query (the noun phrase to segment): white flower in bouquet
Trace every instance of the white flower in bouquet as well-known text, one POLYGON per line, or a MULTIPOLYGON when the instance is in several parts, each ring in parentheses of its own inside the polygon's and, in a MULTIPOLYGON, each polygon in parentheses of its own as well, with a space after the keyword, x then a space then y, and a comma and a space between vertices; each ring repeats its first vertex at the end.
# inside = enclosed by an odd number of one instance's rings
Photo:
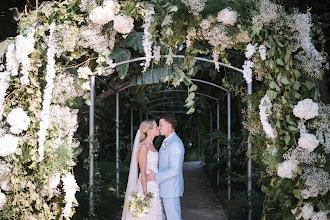
POLYGON ((311 219, 313 215, 314 211, 313 207, 310 203, 306 203, 301 209, 301 214, 300 214, 303 219, 311 219))
POLYGON ((262 60, 266 60, 266 52, 267 52, 266 48, 263 44, 259 46, 259 53, 262 60))
POLYGON ((249 58, 247 59, 251 58, 255 51, 255 47, 250 43, 249 43, 246 48, 246 50, 245 54, 246 58, 249 58))
POLYGON ((133 191, 129 197, 128 202, 125 204, 131 214, 136 217, 142 217, 149 213, 149 212, 151 205, 150 199, 153 198, 153 194, 151 193, 150 193, 145 197, 142 193, 134 191, 133 191))
POLYGON ((314 212, 313 217, 312 216, 311 220, 328 220, 327 215, 329 212, 330 211, 318 211, 320 212, 315 213, 317 212, 314 212))
POLYGON ((18 144, 19 138, 15 136, 8 134, 7 134, 3 136, 5 137, 1 137, 0 140, 0 156, 4 157, 16 152, 16 151, 18 144))
POLYGON ((302 133, 298 141, 298 146, 302 148, 307 150, 307 151, 311 152, 319 145, 319 141, 317 139, 313 134, 303 133, 302 133))
POLYGON ((203 29, 208 29, 210 27, 211 23, 211 22, 206 19, 203 19, 201 23, 200 22, 200 27, 203 29))
POLYGON ((114 26, 113 26, 116 31, 123 34, 127 34, 131 32, 134 27, 134 19, 132 17, 123 15, 119 15, 115 17, 114 22, 114 26))
POLYGON ((2 210, 2 208, 6 203, 6 198, 5 194, 0 191, 0 210, 2 210))
POLYGON ((22 108, 14 108, 9 114, 7 118, 7 122, 9 123, 11 127, 10 129, 11 133, 15 134, 19 134, 20 133, 24 130, 25 131, 27 130, 29 125, 31 121, 27 114, 26 113, 22 108))
POLYGON ((100 24, 98 25, 103 25, 115 19, 115 15, 119 13, 120 6, 119 5, 119 4, 111 0, 109 0, 104 2, 104 7, 97 7, 92 10, 89 15, 89 17, 93 23, 100 24))
POLYGON ((317 116, 318 114, 318 108, 319 110, 318 104, 314 102, 310 99, 305 99, 298 102, 297 105, 294 106, 293 113, 297 118, 308 120, 317 116))
POLYGON ((278 165, 278 176, 282 177, 283 178, 287 178, 291 179, 296 172, 298 172, 298 161, 294 160, 287 160, 278 165))
POLYGON ((245 62, 244 60, 244 65, 242 66, 243 68, 243 76, 247 83, 253 82, 252 81, 252 70, 254 63, 252 61, 248 60, 247 60, 245 62))
POLYGON ((218 13, 216 20, 217 19, 218 22, 221 22, 226 25, 229 25, 233 26, 236 22, 237 16, 237 12, 233 11, 230 8, 226 8, 222 10, 218 13))

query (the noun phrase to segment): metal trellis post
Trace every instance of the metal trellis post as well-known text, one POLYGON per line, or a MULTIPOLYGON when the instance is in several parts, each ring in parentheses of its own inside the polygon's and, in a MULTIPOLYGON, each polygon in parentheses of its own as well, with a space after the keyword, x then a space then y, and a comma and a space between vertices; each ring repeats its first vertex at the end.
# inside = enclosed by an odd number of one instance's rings
POLYGON ((228 129, 227 127, 228 133, 228 167, 229 171, 228 178, 228 200, 231 200, 231 148, 230 144, 231 134, 231 96, 229 92, 227 94, 227 114, 228 118, 227 121, 228 129))
MULTIPOLYGON (((220 175, 219 171, 220 172, 219 168, 220 158, 219 159, 220 155, 219 156, 220 152, 220 148, 219 150, 220 146, 220 140, 218 137, 217 146, 217 161, 218 165, 217 174, 217 186, 219 186, 220 180, 220 175)), ((219 102, 217 102, 217 128, 219 132, 220 126, 219 121, 220 123, 220 117, 219 102)))
MULTIPOLYGON (((248 138, 248 197, 249 207, 248 220, 252 220, 252 160, 250 154, 252 149, 251 138, 251 133, 248 138)), ((248 95, 251 95, 252 93, 252 82, 251 82, 247 84, 248 91, 248 95)), ((249 103, 248 106, 249 109, 251 109, 251 103, 249 103)))
MULTIPOLYGON (((90 141, 89 144, 89 155, 90 159, 89 170, 89 212, 90 216, 93 216, 94 212, 94 203, 93 199, 94 193, 94 154, 93 150, 94 146, 92 141, 90 141)), ((94 122, 95 94, 95 76, 90 76, 90 99, 91 105, 90 103, 89 122, 89 136, 92 137, 94 136, 94 122)))
POLYGON ((119 94, 117 91, 116 96, 116 195, 118 199, 119 197, 119 94))

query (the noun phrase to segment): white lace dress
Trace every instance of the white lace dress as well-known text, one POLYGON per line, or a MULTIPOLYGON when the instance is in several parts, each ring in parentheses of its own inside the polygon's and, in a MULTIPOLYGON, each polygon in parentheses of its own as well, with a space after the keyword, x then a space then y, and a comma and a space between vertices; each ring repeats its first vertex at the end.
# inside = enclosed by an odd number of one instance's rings
MULTIPOLYGON (((159 187, 158 183, 154 181, 149 181, 151 182, 147 182, 147 190, 148 194, 149 192, 153 193, 153 197, 151 200, 151 207, 149 213, 146 215, 136 219, 143 220, 164 220, 165 218, 162 202, 160 197, 159 196, 159 187)), ((148 149, 147 158, 147 172, 149 169, 155 171, 153 172, 158 173, 158 151, 152 152, 154 151, 150 151, 149 147, 147 144, 148 149)), ((138 185, 138 192, 144 193, 143 192, 141 181, 141 174, 139 174, 138 185)))

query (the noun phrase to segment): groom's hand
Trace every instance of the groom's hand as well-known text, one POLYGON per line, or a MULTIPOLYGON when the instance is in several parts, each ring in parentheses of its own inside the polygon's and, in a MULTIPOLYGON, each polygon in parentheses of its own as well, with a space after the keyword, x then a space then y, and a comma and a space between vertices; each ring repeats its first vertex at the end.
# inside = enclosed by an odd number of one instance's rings
POLYGON ((148 171, 151 173, 147 174, 147 180, 148 182, 152 181, 156 181, 155 176, 155 174, 153 170, 148 169, 148 171))

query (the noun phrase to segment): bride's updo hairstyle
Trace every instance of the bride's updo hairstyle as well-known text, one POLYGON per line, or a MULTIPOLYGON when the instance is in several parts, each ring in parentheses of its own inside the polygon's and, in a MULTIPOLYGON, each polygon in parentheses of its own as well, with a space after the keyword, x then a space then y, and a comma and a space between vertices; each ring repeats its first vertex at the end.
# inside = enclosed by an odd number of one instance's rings
POLYGON ((141 142, 146 138, 147 134, 147 132, 148 130, 153 128, 153 124, 154 120, 144 120, 140 125, 139 130, 140 128, 140 142, 141 142))

